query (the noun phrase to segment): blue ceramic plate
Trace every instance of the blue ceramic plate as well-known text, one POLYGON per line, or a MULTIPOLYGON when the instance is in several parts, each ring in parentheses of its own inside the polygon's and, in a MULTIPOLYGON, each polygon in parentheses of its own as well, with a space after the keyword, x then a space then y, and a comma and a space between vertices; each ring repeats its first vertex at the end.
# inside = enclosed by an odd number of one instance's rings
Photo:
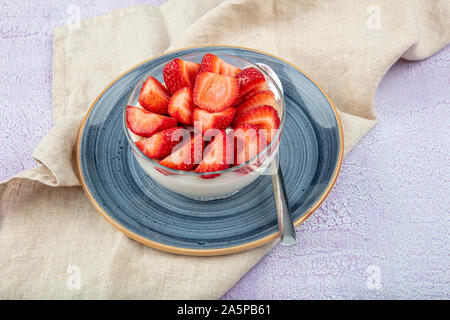
POLYGON ((167 53, 144 62, 128 71, 117 79, 99 96, 90 109, 81 127, 78 141, 77 158, 82 185, 90 200, 99 212, 118 229, 135 240, 158 249, 180 254, 199 255, 215 255, 232 253, 257 247, 279 236, 270 176, 262 176, 235 195, 227 199, 204 202, 192 200, 164 189, 151 180, 140 167, 133 156, 122 128, 122 112, 132 90, 139 79, 155 66, 169 61, 181 55, 192 53, 222 53, 239 56, 254 63, 264 63, 274 70, 282 82, 287 114, 280 149, 280 157, 293 218, 297 226, 319 207, 334 185, 342 162, 343 152, 343 141, 342 128, 336 110, 324 92, 302 71, 279 58, 255 50, 238 47, 214 46, 188 48, 167 53))

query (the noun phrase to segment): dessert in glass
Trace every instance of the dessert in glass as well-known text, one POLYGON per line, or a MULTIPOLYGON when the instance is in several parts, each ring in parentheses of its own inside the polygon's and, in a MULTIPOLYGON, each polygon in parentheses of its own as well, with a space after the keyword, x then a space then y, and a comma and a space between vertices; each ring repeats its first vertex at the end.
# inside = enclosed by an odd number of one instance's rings
POLYGON ((123 114, 123 128, 135 158, 146 173, 156 182, 163 187, 186 197, 204 201, 225 198, 233 195, 254 181, 262 174, 267 172, 274 156, 278 150, 285 118, 285 112, 283 94, 276 82, 267 72, 255 64, 236 56, 221 54, 205 54, 195 53, 182 56, 153 68, 139 81, 131 93, 123 114))

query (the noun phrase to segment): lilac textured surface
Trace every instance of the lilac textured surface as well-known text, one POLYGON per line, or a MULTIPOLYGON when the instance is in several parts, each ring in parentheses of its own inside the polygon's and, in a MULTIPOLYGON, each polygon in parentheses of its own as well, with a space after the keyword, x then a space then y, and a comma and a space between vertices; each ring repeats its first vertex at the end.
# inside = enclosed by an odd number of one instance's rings
MULTIPOLYGON (((337 185, 320 209, 297 229, 299 245, 295 247, 276 247, 225 295, 224 299, 343 298, 450 298, 450 254, 449 250, 450 210, 450 146, 448 137, 450 133, 450 46, 428 59, 414 63, 400 61, 392 67, 379 86, 375 101, 380 122, 355 148, 345 159, 337 185)), ((35 147, 52 125, 52 44, 53 28, 66 22, 72 5, 78 6, 82 18, 94 16, 116 9, 140 3, 158 4, 165 1, 110 0, 94 1, 28 1, 0 3, 0 92, 1 96, 0 139, 0 181, 10 177, 24 169, 37 166, 30 156, 35 147)))

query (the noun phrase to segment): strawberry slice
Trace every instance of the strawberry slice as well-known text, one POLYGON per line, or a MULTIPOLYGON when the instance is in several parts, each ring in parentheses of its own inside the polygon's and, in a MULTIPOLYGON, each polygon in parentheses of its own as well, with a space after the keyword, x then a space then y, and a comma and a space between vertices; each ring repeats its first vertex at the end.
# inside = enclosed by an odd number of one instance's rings
POLYGON ((212 54, 205 54, 202 59, 201 64, 200 71, 205 71, 224 75, 234 77, 241 72, 241 69, 234 66, 226 62, 222 59, 212 54))
POLYGON ((142 107, 152 112, 160 114, 167 114, 167 108, 169 101, 170 97, 169 93, 165 87, 156 79, 154 77, 150 76, 144 83, 141 89, 138 101, 142 107))
POLYGON ((260 130, 258 126, 252 125, 242 125, 235 128, 233 132, 235 140, 234 165, 239 165, 248 161, 252 159, 258 155, 266 146, 267 139, 264 133, 264 130, 260 130))
POLYGON ((202 134, 196 134, 185 137, 184 141, 175 147, 173 152, 165 158, 159 162, 162 165, 174 169, 178 170, 187 171, 192 170, 201 161, 204 145, 203 138, 202 134))
POLYGON ((220 112, 229 107, 234 103, 239 93, 239 88, 238 79, 218 74, 203 71, 198 74, 195 84, 193 95, 194 102, 197 106, 210 112, 220 112))
POLYGON ((235 117, 234 122, 234 127, 247 124, 256 126, 260 129, 264 129, 267 137, 267 144, 271 141, 280 125, 280 120, 277 111, 271 106, 263 105, 251 109, 240 114, 235 117))
POLYGON ((168 107, 168 113, 179 122, 188 125, 192 125, 193 121, 193 116, 194 104, 192 96, 192 89, 189 87, 184 87, 175 93, 170 99, 168 107))
POLYGON ((275 97, 272 91, 270 90, 266 90, 262 91, 259 91, 253 94, 249 97, 244 102, 240 104, 237 108, 236 114, 239 114, 244 112, 261 105, 269 105, 275 107, 273 108, 277 108, 275 97))
POLYGON ((157 133, 148 138, 136 142, 136 146, 145 154, 152 159, 160 159, 167 156, 171 153, 173 148, 179 143, 183 136, 183 131, 187 130, 181 127, 175 127, 157 133))
POLYGON ((184 87, 193 87, 195 83, 196 76, 200 69, 200 64, 194 62, 183 60, 177 58, 171 61, 164 66, 163 71, 163 76, 165 84, 170 94, 173 94, 184 87))
POLYGON ((199 131, 203 133, 209 129, 215 128, 216 129, 225 129, 230 126, 234 118, 236 112, 236 108, 228 108, 222 111, 223 112, 211 113, 200 108, 195 108, 193 114, 193 119, 194 127, 199 131))
POLYGON ((130 130, 137 135, 144 137, 149 137, 156 133, 176 126, 177 122, 175 119, 157 114, 151 112, 137 107, 131 106, 127 106, 126 111, 126 117, 127 125, 130 130))
POLYGON ((264 76, 258 69, 252 67, 242 70, 236 77, 239 82, 240 89, 239 94, 239 99, 244 99, 253 93, 258 91, 269 90, 264 76))
MULTIPOLYGON (((218 171, 223 170, 228 168, 233 159, 233 153, 232 144, 228 142, 230 138, 229 138, 224 130, 217 130, 213 139, 208 145, 205 149, 203 159, 194 172, 202 173, 218 171)), ((214 178, 220 175, 218 174, 214 174, 212 175, 203 175, 200 177, 207 179, 214 178)))

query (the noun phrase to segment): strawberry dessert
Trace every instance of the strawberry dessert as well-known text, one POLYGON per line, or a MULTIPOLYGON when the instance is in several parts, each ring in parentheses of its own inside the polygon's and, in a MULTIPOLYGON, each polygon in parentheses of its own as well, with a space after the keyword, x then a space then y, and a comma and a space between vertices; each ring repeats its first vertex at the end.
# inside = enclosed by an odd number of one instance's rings
POLYGON ((235 193, 259 177, 271 162, 273 155, 277 152, 280 138, 282 101, 281 93, 268 89, 273 87, 271 78, 243 59, 241 65, 236 66, 213 54, 209 53, 195 59, 201 63, 177 58, 165 64, 160 75, 152 74, 135 90, 137 101, 131 99, 125 111, 125 122, 129 139, 135 156, 139 163, 152 179, 168 189, 188 197, 203 200, 208 200, 226 197, 235 193), (156 79, 163 79, 163 83, 156 79))

